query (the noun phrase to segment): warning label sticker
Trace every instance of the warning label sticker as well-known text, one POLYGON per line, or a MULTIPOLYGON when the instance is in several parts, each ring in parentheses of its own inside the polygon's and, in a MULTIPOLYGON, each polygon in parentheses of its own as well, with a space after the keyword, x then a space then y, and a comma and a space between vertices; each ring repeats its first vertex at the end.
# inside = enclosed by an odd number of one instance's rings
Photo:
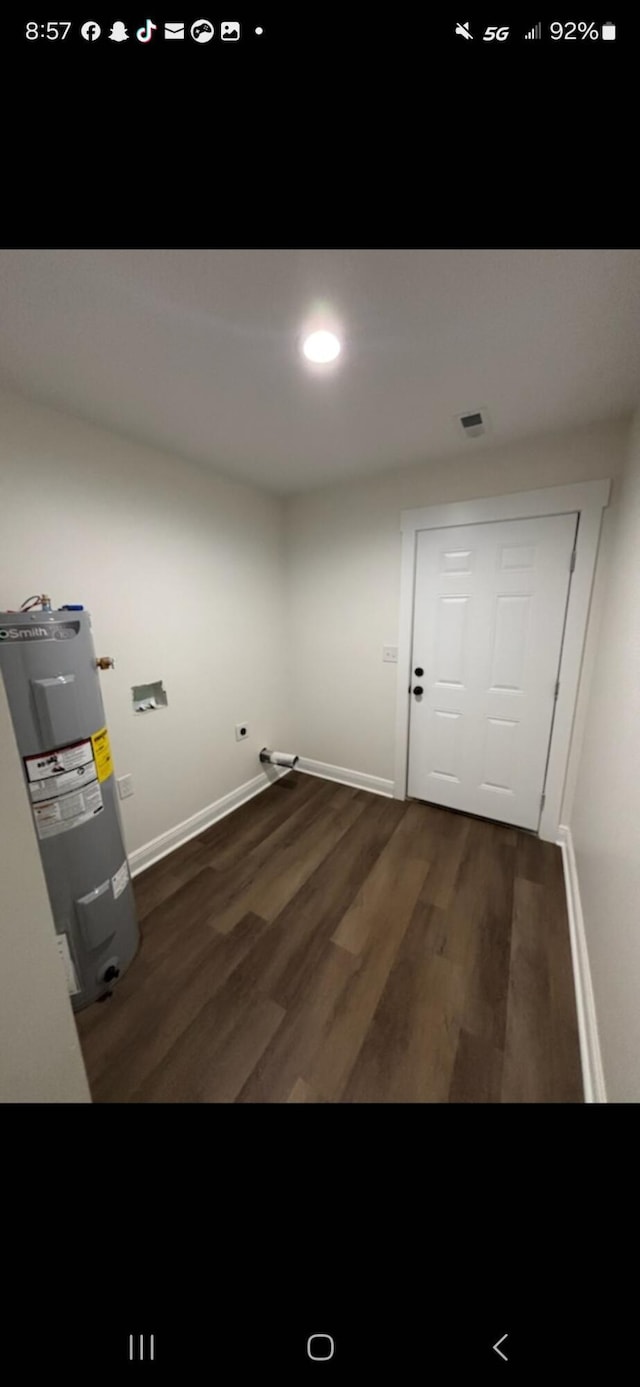
POLYGON ((100 782, 104 781, 113 773, 113 764, 108 733, 106 727, 91 736, 91 740, 97 771, 97 777, 100 782))
POLYGON ((78 983, 78 979, 73 961, 71 957, 68 938, 66 933, 57 934, 56 939, 59 953, 64 966, 68 990, 70 995, 76 995, 80 990, 78 983))
POLYGON ((95 780, 80 791, 73 791, 33 804, 33 809, 37 832, 40 839, 45 839, 75 828, 92 819, 104 809, 100 784, 95 780))
POLYGON ((48 838, 75 828, 90 820, 104 808, 100 783, 108 778, 113 769, 107 731, 105 727, 87 740, 50 752, 24 758, 37 832, 40 839, 48 838))
POLYGON ((121 867, 112 878, 112 886, 114 898, 117 899, 125 888, 129 879, 128 862, 125 860, 121 867))
POLYGON ((97 773, 95 764, 92 759, 89 764, 78 765, 75 770, 70 770, 58 775, 50 775, 40 780, 30 782, 29 787, 32 801, 38 801, 55 797, 65 794, 73 790, 83 789, 87 784, 97 779, 97 773))
POLYGON ((93 761, 93 752, 91 742, 87 740, 54 751, 24 758, 29 781, 56 777, 81 765, 87 765, 93 761))

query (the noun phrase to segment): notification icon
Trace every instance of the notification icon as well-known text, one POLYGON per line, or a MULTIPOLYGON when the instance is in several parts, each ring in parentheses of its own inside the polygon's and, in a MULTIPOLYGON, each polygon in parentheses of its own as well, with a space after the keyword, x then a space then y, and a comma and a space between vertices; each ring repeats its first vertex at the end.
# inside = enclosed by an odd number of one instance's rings
POLYGON ((200 19, 193 23, 190 30, 191 36, 197 43, 208 43, 214 36, 214 27, 212 23, 206 19, 200 19))
POLYGON ((153 32, 158 28, 149 18, 144 26, 140 28, 136 31, 136 36, 139 42, 146 43, 150 42, 152 37, 153 32))

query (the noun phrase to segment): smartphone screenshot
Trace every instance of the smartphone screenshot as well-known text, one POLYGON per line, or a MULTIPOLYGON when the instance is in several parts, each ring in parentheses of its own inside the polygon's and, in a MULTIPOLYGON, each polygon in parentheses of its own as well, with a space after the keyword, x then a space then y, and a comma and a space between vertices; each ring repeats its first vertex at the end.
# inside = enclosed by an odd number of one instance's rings
POLYGON ((279 6, 149 7, 29 4, 0 23, 1 184, 0 317, 0 1111, 5 1153, 6 1352, 39 1375, 181 1382, 520 1382, 628 1375, 635 1367, 633 1126, 640 1096, 640 949, 635 919, 638 876, 640 444, 640 256, 636 202, 635 21, 629 8, 279 6))

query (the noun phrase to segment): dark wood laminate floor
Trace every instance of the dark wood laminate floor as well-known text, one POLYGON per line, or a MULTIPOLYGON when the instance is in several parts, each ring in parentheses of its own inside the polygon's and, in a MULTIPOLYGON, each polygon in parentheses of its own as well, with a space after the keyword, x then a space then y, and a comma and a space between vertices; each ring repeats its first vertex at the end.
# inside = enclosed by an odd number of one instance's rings
POLYGON ((569 938, 560 850, 526 833, 415 802, 404 803, 293 772, 134 880, 143 943, 136 958, 110 999, 77 1015, 77 1024, 95 1102, 579 1102, 583 1100, 569 938))

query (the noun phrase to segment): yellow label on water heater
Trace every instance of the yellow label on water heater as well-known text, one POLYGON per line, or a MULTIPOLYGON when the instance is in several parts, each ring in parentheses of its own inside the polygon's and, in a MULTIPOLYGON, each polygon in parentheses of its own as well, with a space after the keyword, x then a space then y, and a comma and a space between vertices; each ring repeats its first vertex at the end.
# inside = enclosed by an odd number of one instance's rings
POLYGON ((113 773, 113 764, 108 733, 106 727, 91 736, 91 741, 94 755, 98 781, 103 782, 113 773))

